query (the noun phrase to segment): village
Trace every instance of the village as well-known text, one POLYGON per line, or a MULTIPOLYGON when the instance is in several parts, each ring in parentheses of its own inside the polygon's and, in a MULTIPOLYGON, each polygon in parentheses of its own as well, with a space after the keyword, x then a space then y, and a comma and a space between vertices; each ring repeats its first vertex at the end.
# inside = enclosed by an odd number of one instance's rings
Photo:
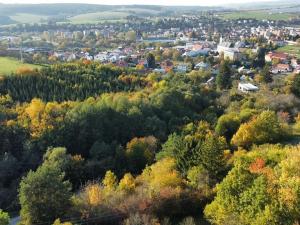
MULTIPOLYGON (((211 71, 212 76, 207 82, 208 84, 215 81, 215 77, 219 71, 219 62, 221 58, 231 62, 232 71, 240 75, 240 79, 242 83, 253 81, 255 75, 258 71, 259 66, 253 64, 254 57, 260 56, 268 66, 270 74, 274 76, 300 72, 300 51, 297 47, 300 34, 300 28, 288 26, 283 23, 265 20, 261 21, 250 19, 226 21, 215 19, 212 23, 208 16, 188 16, 184 15, 179 18, 162 18, 159 25, 145 20, 139 21, 133 20, 125 24, 96 25, 92 26, 88 25, 70 28, 55 26, 51 29, 46 25, 37 31, 31 27, 23 27, 15 28, 14 35, 6 35, 9 33, 0 30, 0 40, 1 46, 0 55, 16 57, 26 62, 41 64, 52 64, 60 62, 70 62, 79 60, 94 61, 103 64, 113 64, 119 67, 135 68, 141 71, 151 71, 161 74, 167 74, 171 72, 186 73, 195 70, 211 71), (149 54, 153 57, 148 58, 149 54)), ((245 87, 239 87, 239 90, 244 92, 255 91, 259 88, 248 82, 245 87)))

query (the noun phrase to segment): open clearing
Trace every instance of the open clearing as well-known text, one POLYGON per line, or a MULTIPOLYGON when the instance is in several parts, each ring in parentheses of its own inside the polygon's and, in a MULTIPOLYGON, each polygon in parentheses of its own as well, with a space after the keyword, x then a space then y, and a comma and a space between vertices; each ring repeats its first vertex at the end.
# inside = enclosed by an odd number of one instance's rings
POLYGON ((17 22, 22 23, 40 23, 44 20, 45 22, 48 18, 48 17, 43 15, 39 15, 23 13, 20 13, 10 16, 11 19, 17 22))
POLYGON ((18 60, 13 58, 5 57, 0 57, 0 74, 3 75, 9 75, 14 72, 16 72, 16 70, 22 67, 39 68, 41 68, 41 66, 30 64, 22 63, 18 60))
POLYGON ((277 13, 279 12, 274 13, 267 11, 262 11, 247 11, 231 12, 227 13, 219 14, 219 18, 220 17, 224 19, 248 19, 267 20, 289 20, 289 19, 297 17, 295 14, 289 13, 277 13))
POLYGON ((130 13, 126 12, 107 11, 103 11, 105 12, 90 13, 82 14, 69 18, 68 18, 71 22, 76 24, 93 23, 97 23, 102 21, 121 20, 125 19, 126 17, 130 15, 130 13))

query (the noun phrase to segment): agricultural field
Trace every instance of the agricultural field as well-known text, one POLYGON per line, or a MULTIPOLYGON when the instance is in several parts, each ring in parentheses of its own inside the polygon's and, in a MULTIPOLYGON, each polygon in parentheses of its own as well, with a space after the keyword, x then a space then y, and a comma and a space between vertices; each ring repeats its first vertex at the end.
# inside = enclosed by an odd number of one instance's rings
POLYGON ((288 53, 288 54, 296 56, 298 58, 300 58, 300 45, 288 45, 277 49, 277 52, 281 52, 288 53))
POLYGON ((13 58, 5 57, 0 57, 0 75, 8 75, 12 73, 17 71, 18 69, 23 67, 36 68, 41 68, 41 66, 30 64, 22 63, 18 60, 13 58))
POLYGON ((48 19, 49 18, 45 15, 40 15, 25 13, 20 13, 10 16, 10 18, 18 23, 41 23, 44 19, 44 21, 48 19))
POLYGON ((243 11, 224 13, 218 16, 224 19, 246 19, 271 20, 288 20, 292 18, 296 18, 294 17, 298 16, 292 13, 284 13, 272 12, 262 10, 258 11, 243 11))
POLYGON ((102 12, 90 13, 82 14, 72 17, 68 18, 72 23, 77 24, 96 23, 98 23, 104 21, 114 21, 123 20, 128 16, 131 14, 127 12, 108 11, 107 11, 102 12))

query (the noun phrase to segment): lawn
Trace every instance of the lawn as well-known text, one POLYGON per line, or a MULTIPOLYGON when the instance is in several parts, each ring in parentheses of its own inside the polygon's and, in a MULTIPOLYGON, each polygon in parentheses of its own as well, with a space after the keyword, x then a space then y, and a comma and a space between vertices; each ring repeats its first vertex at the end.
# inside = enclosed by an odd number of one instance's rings
POLYGON ((0 57, 0 74, 3 75, 9 75, 14 72, 16 72, 16 70, 22 67, 39 68, 41 68, 41 66, 30 64, 22 63, 18 60, 13 58, 5 57, 0 57))
POLYGON ((262 10, 260 11, 242 11, 234 12, 219 14, 219 18, 220 17, 224 19, 248 19, 267 20, 288 20, 292 18, 296 17, 296 15, 291 13, 274 13, 267 11, 262 10))
POLYGON ((288 46, 281 47, 277 49, 277 52, 281 52, 291 54, 289 55, 293 55, 300 59, 300 45, 286 45, 288 46))

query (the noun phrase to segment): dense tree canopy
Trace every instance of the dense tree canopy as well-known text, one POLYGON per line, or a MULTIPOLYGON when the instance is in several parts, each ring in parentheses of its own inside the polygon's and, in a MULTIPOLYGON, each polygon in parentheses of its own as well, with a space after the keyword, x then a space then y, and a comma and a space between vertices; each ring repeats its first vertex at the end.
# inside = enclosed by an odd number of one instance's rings
POLYGON ((300 158, 299 154, 298 147, 287 147, 283 148, 279 146, 266 145, 259 148, 255 149, 248 153, 243 152, 239 153, 235 159, 233 168, 226 177, 217 187, 217 195, 212 203, 207 206, 205 210, 206 217, 214 224, 239 224, 243 225, 262 224, 294 224, 299 222, 299 181, 299 162, 300 158))
MULTIPOLYGON (((267 67, 263 70, 257 69, 257 74, 267 79, 253 79, 260 84, 260 90, 255 93, 241 93, 237 89, 235 62, 198 58, 220 66, 215 85, 206 83, 213 76, 211 71, 193 70, 187 73, 170 72, 163 75, 146 68, 142 71, 134 69, 123 69, 115 66, 83 61, 64 64, 56 64, 39 71, 20 70, 16 75, 0 78, 0 207, 9 212, 21 210, 21 224, 76 224, 81 223, 114 225, 119 224, 196 224, 204 219, 202 213, 206 204, 205 216, 212 224, 292 224, 297 222, 299 211, 297 166, 299 156, 295 147, 283 147, 287 144, 297 144, 299 140, 299 120, 300 101, 297 96, 297 77, 290 75, 283 79, 279 77, 268 79, 267 67), (282 146, 263 145, 269 143, 281 143, 282 146), (19 189, 19 202, 17 198, 19 189)), ((178 58, 178 50, 162 50, 158 47, 153 56, 178 58)), ((186 58, 192 64, 196 59, 186 58)))
POLYGON ((248 147, 253 144, 274 143, 280 141, 288 135, 288 131, 286 127, 280 122, 274 112, 270 111, 264 111, 259 115, 246 123, 241 125, 239 129, 232 139, 232 143, 238 146, 248 147))

